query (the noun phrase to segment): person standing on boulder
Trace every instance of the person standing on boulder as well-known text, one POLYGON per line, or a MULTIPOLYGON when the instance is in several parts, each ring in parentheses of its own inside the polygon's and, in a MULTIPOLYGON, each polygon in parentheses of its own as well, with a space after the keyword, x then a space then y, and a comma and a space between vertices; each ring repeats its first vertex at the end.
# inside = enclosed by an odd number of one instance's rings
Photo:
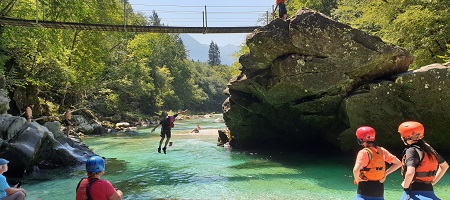
POLYGON ((276 0, 276 6, 274 10, 277 10, 278 7, 279 11, 278 9, 279 13, 279 17, 283 19, 285 21, 286 21, 287 15, 287 11, 285 1, 287 0, 276 0))
POLYGON ((386 176, 401 167, 401 163, 399 159, 382 147, 376 145, 375 140, 376 131, 372 127, 366 126, 361 126, 356 131, 357 143, 365 148, 359 151, 357 157, 353 170, 354 182, 357 186, 357 195, 354 200, 362 200, 366 199, 379 200, 384 200, 384 183, 386 176), (385 162, 391 163, 393 165, 388 169, 386 170, 385 162))
POLYGON ((27 192, 17 184, 13 187, 10 187, 6 180, 6 177, 2 174, 7 171, 8 171, 8 165, 9 161, 5 159, 1 158, 0 159, 0 199, 3 200, 24 200, 27 194, 27 192))
POLYGON ((159 124, 152 129, 151 132, 154 132, 156 128, 160 126, 161 124, 161 131, 160 135, 161 139, 160 140, 158 149, 158 153, 161 153, 161 147, 164 140, 166 138, 165 144, 163 148, 162 149, 165 155, 166 153, 166 148, 169 143, 171 136, 171 128, 175 127, 174 126, 174 122, 176 118, 179 114, 184 114, 188 112, 187 108, 186 110, 182 111, 179 113, 175 114, 172 116, 168 116, 168 113, 163 111, 161 117, 162 119, 159 124))
POLYGON ((31 120, 33 116, 32 114, 32 110, 34 106, 34 104, 30 104, 30 105, 26 107, 25 112, 25 116, 27 120, 27 122, 31 122, 31 120))
POLYGON ((399 125, 398 130, 401 136, 403 143, 407 146, 404 151, 402 161, 402 168, 401 173, 404 179, 401 185, 404 190, 401 200, 414 199, 440 199, 435 195, 433 187, 443 176, 449 167, 448 163, 427 143, 423 140, 424 136, 424 127, 421 123, 413 121, 408 121, 399 125))
POLYGON ((65 133, 67 137, 68 139, 70 134, 72 124, 71 121, 71 113, 74 111, 75 107, 71 106, 70 105, 69 110, 68 110, 63 114, 64 118, 64 123, 66 127, 65 133))

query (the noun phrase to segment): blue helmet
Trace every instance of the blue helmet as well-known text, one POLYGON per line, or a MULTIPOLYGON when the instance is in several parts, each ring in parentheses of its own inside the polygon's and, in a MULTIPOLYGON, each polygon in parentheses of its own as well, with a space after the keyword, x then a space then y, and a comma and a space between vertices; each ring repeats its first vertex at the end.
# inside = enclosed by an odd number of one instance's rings
POLYGON ((101 172, 105 170, 105 164, 103 158, 99 156, 91 156, 86 162, 86 171, 89 173, 94 173, 101 172))

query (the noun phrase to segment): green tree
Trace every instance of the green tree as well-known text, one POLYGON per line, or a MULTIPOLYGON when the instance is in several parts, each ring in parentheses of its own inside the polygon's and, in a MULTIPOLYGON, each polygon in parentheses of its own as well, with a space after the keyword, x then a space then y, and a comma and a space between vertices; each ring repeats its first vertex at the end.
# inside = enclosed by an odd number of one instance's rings
POLYGON ((154 11, 153 9, 152 14, 150 17, 150 21, 151 25, 156 26, 161 26, 164 24, 161 24, 161 20, 155 10, 154 11))
POLYGON ((408 49, 412 52, 416 59, 412 67, 415 68, 432 63, 439 62, 443 62, 442 56, 446 55, 448 42, 450 39, 450 2, 441 0, 435 1, 415 1, 393 0, 380 1, 366 0, 361 0, 357 1, 351 0, 343 0, 338 2, 338 7, 333 13, 333 17, 341 22, 350 24, 352 27, 357 28, 381 37, 383 40, 408 49))
POLYGON ((220 51, 217 44, 212 41, 211 42, 209 47, 208 56, 208 64, 212 66, 220 65, 221 64, 220 55, 220 51))

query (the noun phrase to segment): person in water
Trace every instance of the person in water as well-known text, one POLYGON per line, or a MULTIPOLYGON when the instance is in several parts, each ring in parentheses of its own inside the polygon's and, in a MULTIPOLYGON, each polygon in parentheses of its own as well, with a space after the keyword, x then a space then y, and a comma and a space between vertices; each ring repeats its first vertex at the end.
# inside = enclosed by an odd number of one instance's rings
POLYGON ((363 149, 358 152, 354 167, 353 169, 354 181, 357 186, 357 195, 354 200, 384 200, 384 182, 387 176, 388 175, 401 167, 401 163, 399 159, 384 148, 377 145, 375 142, 376 131, 371 127, 367 126, 361 126, 356 131, 356 135, 358 144, 364 147, 363 149), (386 170, 386 166, 385 162, 392 164, 390 168, 386 170))
POLYGON ((196 126, 197 127, 192 130, 191 130, 190 134, 191 133, 195 132, 193 133, 200 133, 198 132, 202 129, 201 128, 198 123, 196 126))
POLYGON ((174 126, 174 122, 176 118, 179 114, 184 114, 188 112, 187 108, 186 110, 182 111, 179 113, 175 114, 172 116, 168 116, 168 113, 163 111, 161 117, 162 119, 157 126, 156 126, 150 131, 153 132, 154 132, 156 128, 160 126, 161 124, 161 131, 160 135, 161 139, 160 140, 158 149, 158 153, 161 153, 161 147, 163 143, 165 138, 166 138, 166 140, 162 149, 165 155, 166 153, 166 149, 171 137, 171 130, 174 126))
POLYGON ((3 200, 24 200, 27 194, 27 192, 17 184, 14 187, 10 187, 6 180, 6 177, 2 174, 9 170, 8 169, 8 165, 9 161, 5 159, 1 158, 0 159, 0 199, 3 200))
POLYGON ((401 138, 406 147, 403 153, 401 173, 404 179, 401 185, 404 189, 404 191, 401 200, 416 199, 438 200, 439 198, 434 194, 433 186, 438 183, 449 167, 448 163, 427 143, 423 140, 424 136, 424 127, 421 123, 413 121, 408 121, 399 125, 398 130, 401 136, 401 138))
POLYGON ((100 200, 121 200, 123 196, 122 191, 115 189, 110 182, 100 178, 105 172, 105 163, 103 158, 98 156, 91 156, 86 162, 86 166, 87 178, 83 178, 78 184, 76 191, 76 200, 85 200, 89 199, 100 200))

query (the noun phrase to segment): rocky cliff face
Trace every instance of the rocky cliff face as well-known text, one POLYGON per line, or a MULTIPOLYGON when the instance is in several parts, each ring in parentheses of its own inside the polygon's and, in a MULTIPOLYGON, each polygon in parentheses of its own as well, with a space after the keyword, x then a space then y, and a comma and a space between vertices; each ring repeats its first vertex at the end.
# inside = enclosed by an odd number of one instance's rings
MULTIPOLYGON (((280 19, 275 20, 266 26, 258 29, 246 40, 251 53, 241 56, 240 61, 243 67, 241 74, 230 81, 226 94, 230 96, 223 104, 224 119, 234 138, 237 146, 246 147, 274 145, 288 146, 293 148, 318 149, 330 147, 349 150, 358 148, 354 134, 356 128, 362 125, 373 126, 378 132, 380 145, 386 143, 398 149, 404 148, 395 129, 403 120, 420 120, 430 132, 439 131, 433 127, 438 123, 428 123, 427 119, 432 115, 436 119, 446 110, 439 105, 439 112, 430 111, 430 101, 440 104, 448 99, 442 94, 445 87, 448 70, 446 66, 430 67, 422 71, 407 72, 409 66, 413 61, 412 55, 406 50, 396 46, 384 43, 381 39, 337 22, 322 14, 308 9, 300 9, 295 16, 286 22, 280 19), (429 99, 440 95, 440 101, 429 99), (427 90, 422 94, 416 94, 418 90, 427 90)), ((441 120, 439 126, 446 123, 441 120)), ((426 140, 435 138, 426 136, 426 140)))

